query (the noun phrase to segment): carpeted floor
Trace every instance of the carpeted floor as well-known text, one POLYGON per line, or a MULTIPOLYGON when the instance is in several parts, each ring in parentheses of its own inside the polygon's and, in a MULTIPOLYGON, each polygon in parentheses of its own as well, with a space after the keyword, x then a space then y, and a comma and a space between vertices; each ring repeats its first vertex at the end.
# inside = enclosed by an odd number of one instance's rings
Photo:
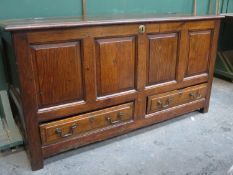
POLYGON ((0 154, 0 175, 96 175, 226 175, 228 171, 233 164, 233 83, 215 78, 213 88, 210 109, 209 113, 203 114, 196 112, 189 114, 173 120, 142 129, 136 131, 119 137, 71 151, 46 159, 44 169, 35 172, 31 172, 29 162, 24 150, 19 150, 14 153, 5 152, 0 154))

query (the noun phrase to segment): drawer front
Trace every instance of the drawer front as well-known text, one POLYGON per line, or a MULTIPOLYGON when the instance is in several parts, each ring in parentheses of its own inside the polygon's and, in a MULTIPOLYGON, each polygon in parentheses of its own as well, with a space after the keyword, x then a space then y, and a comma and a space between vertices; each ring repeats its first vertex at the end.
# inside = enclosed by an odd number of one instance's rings
POLYGON ((127 104, 121 105, 114 107, 85 114, 57 121, 44 124, 41 125, 40 128, 42 143, 43 145, 52 143, 83 134, 100 129, 102 129, 115 126, 122 124, 125 122, 133 120, 133 103, 129 103, 127 104))
POLYGON ((200 85, 199 85, 183 89, 161 94, 148 97, 148 102, 147 113, 151 113, 159 111, 176 106, 187 103, 204 98, 206 97, 207 89, 207 84, 202 84, 200 85))

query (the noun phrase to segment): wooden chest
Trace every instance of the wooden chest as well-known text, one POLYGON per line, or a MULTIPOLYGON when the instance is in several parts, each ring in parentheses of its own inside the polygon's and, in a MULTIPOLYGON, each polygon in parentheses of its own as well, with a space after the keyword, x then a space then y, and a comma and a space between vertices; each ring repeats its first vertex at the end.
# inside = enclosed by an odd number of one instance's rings
POLYGON ((205 16, 201 17, 189 16, 177 16, 175 17, 154 17, 122 19, 115 18, 111 19, 79 19, 75 18, 13 21, 6 21, 1 24, 5 30, 4 37, 5 54, 8 67, 10 87, 10 93, 14 110, 23 131, 33 170, 43 168, 43 159, 61 152, 84 145, 119 135, 149 125, 173 118, 186 113, 197 110, 204 112, 208 111, 219 30, 220 16, 205 16), (13 48, 15 56, 10 52, 13 48))

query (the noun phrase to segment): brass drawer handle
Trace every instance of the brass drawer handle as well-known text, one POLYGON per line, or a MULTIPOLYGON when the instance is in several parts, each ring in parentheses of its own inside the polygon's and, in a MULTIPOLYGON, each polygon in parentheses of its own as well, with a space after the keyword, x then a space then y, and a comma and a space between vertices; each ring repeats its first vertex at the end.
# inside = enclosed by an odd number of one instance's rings
POLYGON ((72 136, 74 133, 74 131, 78 126, 76 123, 74 124, 70 127, 70 129, 69 133, 65 134, 64 135, 61 128, 56 128, 55 133, 56 131, 56 134, 60 136, 62 138, 64 138, 72 136))
POLYGON ((124 113, 123 112, 119 112, 117 118, 117 120, 113 121, 114 120, 110 117, 107 117, 106 120, 112 125, 114 125, 120 123, 122 119, 121 117, 125 116, 124 115, 124 113))
POLYGON ((160 100, 157 102, 157 105, 162 108, 168 108, 169 107, 172 100, 172 99, 170 96, 164 105, 160 100))

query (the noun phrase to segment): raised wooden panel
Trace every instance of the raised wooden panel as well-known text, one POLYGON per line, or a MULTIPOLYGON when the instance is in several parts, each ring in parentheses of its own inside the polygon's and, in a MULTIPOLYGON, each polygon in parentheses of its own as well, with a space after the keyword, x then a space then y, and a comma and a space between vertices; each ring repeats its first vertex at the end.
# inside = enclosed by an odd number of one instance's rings
POLYGON ((194 31, 189 33, 189 52, 187 64, 186 76, 190 76, 203 73, 207 73, 208 71, 209 60, 211 43, 212 34, 211 30, 206 30, 208 31, 194 31))
POLYGON ((96 56, 97 86, 98 96, 102 96, 106 95, 120 92, 128 90, 134 89, 135 83, 135 76, 136 54, 136 44, 135 37, 121 37, 123 38, 118 38, 98 39, 96 42, 96 56))
POLYGON ((39 99, 40 107, 48 106, 65 103, 72 101, 78 101, 83 99, 84 93, 83 95, 82 62, 82 57, 81 46, 80 42, 71 42, 67 43, 49 44, 40 45, 36 45, 32 46, 32 52, 34 67, 37 83, 37 87, 39 99))
POLYGON ((151 85, 164 82, 171 81, 176 79, 176 70, 178 55, 178 48, 179 38, 177 33, 171 33, 169 34, 164 34, 152 35, 148 36, 149 40, 149 53, 147 65, 147 85, 151 85))

